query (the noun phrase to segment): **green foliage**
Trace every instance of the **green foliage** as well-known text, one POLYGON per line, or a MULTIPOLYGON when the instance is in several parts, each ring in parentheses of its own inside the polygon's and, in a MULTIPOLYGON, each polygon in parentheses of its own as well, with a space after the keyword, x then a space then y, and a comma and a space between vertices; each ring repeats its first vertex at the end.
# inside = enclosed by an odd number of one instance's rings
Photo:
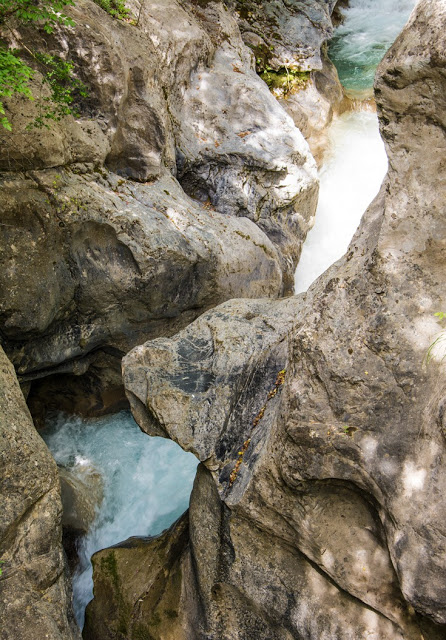
POLYGON ((11 96, 15 93, 20 93, 32 99, 29 82, 33 74, 32 69, 21 60, 16 50, 6 48, 0 45, 0 123, 6 130, 11 130, 11 125, 6 117, 2 99, 11 96))
POLYGON ((292 92, 305 88, 310 78, 310 73, 289 69, 284 67, 276 71, 267 67, 260 75, 260 76, 266 83, 271 91, 285 97, 292 92))
POLYGON ((10 23, 14 18, 19 23, 40 23, 43 28, 47 33, 51 33, 55 24, 61 24, 69 26, 74 26, 74 22, 62 12, 68 6, 74 6, 74 0, 0 0, 0 28, 2 28, 10 23))
MULTIPOLYGON (((39 105, 40 114, 30 126, 48 126, 47 120, 59 120, 64 116, 69 114, 78 115, 72 106, 74 95, 87 96, 84 85, 73 76, 73 64, 57 56, 34 52, 25 47, 29 55, 43 73, 43 83, 48 85, 51 91, 51 97, 43 99, 39 105)), ((63 10, 68 6, 74 6, 74 0, 0 0, 0 40, 5 40, 7 33, 14 27, 29 23, 41 27, 47 33, 51 33, 55 25, 74 26, 73 20, 64 14, 63 10)), ((6 116, 2 99, 21 93, 32 100, 30 84, 34 74, 33 70, 22 58, 19 50, 9 48, 0 41, 0 125, 11 131, 11 125, 6 116)))
POLYGON ((124 19, 128 17, 129 11, 125 5, 125 0, 94 0, 94 2, 109 14, 113 17, 120 19, 124 19))
POLYGON ((74 65, 57 56, 40 53, 36 53, 35 58, 43 67, 43 83, 49 86, 52 96, 43 98, 41 107, 41 112, 29 126, 40 128, 44 126, 48 127, 48 120, 60 121, 63 116, 70 115, 78 116, 77 110, 72 105, 75 94, 85 98, 88 95, 84 84, 73 76, 74 65))

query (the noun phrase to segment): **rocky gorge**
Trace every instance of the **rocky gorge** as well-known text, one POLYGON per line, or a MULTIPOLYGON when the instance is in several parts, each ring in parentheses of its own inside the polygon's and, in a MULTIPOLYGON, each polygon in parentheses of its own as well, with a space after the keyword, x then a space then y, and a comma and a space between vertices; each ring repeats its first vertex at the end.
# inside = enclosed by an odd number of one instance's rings
MULTIPOLYGON (((79 114, 31 134, 25 128, 37 105, 14 97, 7 106, 14 130, 2 133, 2 250, 0 330, 2 345, 2 451, 1 634, 8 640, 80 638, 71 613, 68 575, 61 545, 61 507, 56 466, 35 430, 17 381, 17 375, 37 426, 54 407, 94 416, 126 406, 125 393, 136 421, 147 435, 169 437, 200 460, 188 512, 160 537, 131 539, 94 555, 95 598, 88 607, 83 637, 92 640, 191 639, 438 640, 446 633, 444 496, 445 402, 444 363, 425 357, 438 327, 433 314, 445 308, 445 1, 420 0, 403 32, 379 66, 374 95, 389 162, 388 175, 343 258, 318 279, 306 294, 292 296, 293 275, 305 236, 313 222, 318 193, 317 167, 327 124, 342 107, 342 90, 326 53, 335 2, 228 2, 158 0, 130 6, 134 20, 116 21, 89 0, 81 0, 70 10, 77 27, 41 36, 43 46, 69 52, 90 92, 79 114), (264 84, 285 70, 295 70, 296 92, 264 84), (123 354, 123 383, 118 368, 123 354)), ((12 37, 28 46, 35 35, 25 30, 12 37)))

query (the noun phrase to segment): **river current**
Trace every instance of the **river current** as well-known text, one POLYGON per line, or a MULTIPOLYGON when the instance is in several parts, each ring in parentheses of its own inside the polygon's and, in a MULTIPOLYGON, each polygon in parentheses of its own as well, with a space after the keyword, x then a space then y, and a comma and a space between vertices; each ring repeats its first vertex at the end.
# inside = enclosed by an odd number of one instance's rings
POLYGON ((149 437, 141 431, 129 412, 124 411, 115 415, 94 419, 85 419, 61 414, 54 417, 44 431, 43 436, 57 463, 69 469, 71 473, 85 481, 85 468, 101 474, 103 482, 103 498, 95 520, 87 535, 81 539, 79 547, 80 563, 73 576, 73 599, 76 618, 82 629, 85 607, 93 596, 91 557, 97 550, 116 544, 132 536, 157 535, 172 524, 187 508, 198 461, 194 455, 185 452, 172 441, 156 437, 149 437))
POLYGON ((377 116, 371 109, 369 101, 360 101, 373 95, 373 82, 377 66, 407 21, 417 0, 350 0, 349 8, 344 10, 345 20, 337 29, 329 48, 329 54, 336 66, 347 95, 355 99, 355 111, 345 113, 333 121, 329 131, 329 144, 320 173, 320 192, 315 224, 308 234, 295 275, 295 293, 303 292, 329 267, 344 254, 364 212, 378 192, 387 169, 387 159, 384 146, 380 136, 377 116))

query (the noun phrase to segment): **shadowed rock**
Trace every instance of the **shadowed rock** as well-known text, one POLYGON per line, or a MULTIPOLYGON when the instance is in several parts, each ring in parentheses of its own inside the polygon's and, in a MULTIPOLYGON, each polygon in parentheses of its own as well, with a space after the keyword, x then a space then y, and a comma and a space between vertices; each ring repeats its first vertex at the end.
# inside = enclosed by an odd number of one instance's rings
POLYGON ((446 493, 444 470, 445 442, 443 413, 446 390, 444 362, 425 363, 426 352, 439 329, 433 314, 446 306, 443 287, 446 278, 444 201, 445 107, 445 40, 446 12, 442 2, 421 1, 404 31, 379 67, 375 95, 390 167, 380 193, 367 211, 346 255, 314 284, 306 295, 280 302, 232 301, 214 309, 172 339, 155 340, 135 349, 123 360, 126 387, 135 417, 146 432, 170 437, 203 460, 191 501, 188 553, 194 558, 193 572, 203 609, 196 638, 290 638, 351 640, 357 637, 440 640, 446 628, 444 497, 446 493), (187 349, 187 366, 181 359, 187 349))
MULTIPOLYGON (((97 414, 116 406, 107 399, 105 386, 116 374, 122 354, 147 339, 175 333, 207 309, 233 297, 275 297, 292 289, 294 269, 315 211, 318 188, 315 164, 304 138, 255 73, 251 51, 243 43, 235 16, 219 2, 208 2, 204 8, 171 0, 143 3, 133 25, 114 19, 90 0, 81 0, 70 9, 76 28, 57 27, 52 34, 23 30, 13 43, 70 52, 77 74, 87 85, 88 97, 79 103, 80 118, 67 117, 50 128, 30 131, 25 128, 39 112, 39 100, 32 102, 20 96, 5 102, 13 130, 0 132, 2 181, 1 197, 2 252, 0 326, 5 348, 23 382, 66 373, 62 393, 74 399, 79 396, 75 378, 89 372, 77 386, 91 397, 87 410, 97 414), (192 202, 186 192, 202 202, 192 202)), ((35 385, 29 396, 46 408, 51 402, 42 386, 35 385)), ((35 92, 42 79, 36 70, 35 92)))
POLYGON ((33 640, 46 638, 50 640, 80 640, 80 633, 75 623, 71 609, 71 591, 61 544, 61 513, 60 488, 56 464, 34 427, 12 366, 0 347, 0 468, 2 483, 0 506, 0 556, 1 564, 0 587, 1 635, 4 640, 33 640))

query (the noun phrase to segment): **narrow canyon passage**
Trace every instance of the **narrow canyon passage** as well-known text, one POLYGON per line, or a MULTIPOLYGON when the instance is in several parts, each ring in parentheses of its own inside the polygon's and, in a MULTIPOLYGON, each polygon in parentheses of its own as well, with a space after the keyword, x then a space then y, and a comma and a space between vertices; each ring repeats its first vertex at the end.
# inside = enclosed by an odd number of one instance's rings
POLYGON ((96 419, 84 419, 62 415, 54 416, 42 434, 57 463, 68 472, 71 481, 87 488, 89 498, 93 497, 93 507, 96 507, 97 514, 86 536, 81 538, 78 550, 79 562, 73 577, 74 606, 77 623, 82 629, 86 604, 93 598, 91 555, 98 550, 118 543, 131 536, 157 535, 172 524, 187 508, 197 465, 195 456, 185 452, 173 441, 160 438, 149 437, 140 430, 129 412, 124 411, 114 415, 96 419))
POLYGON ((329 137, 329 146, 324 163, 320 171, 320 192, 315 224, 308 234, 295 275, 295 294, 303 292, 330 266, 344 254, 365 210, 378 192, 387 169, 387 159, 383 143, 380 137, 377 115, 365 107, 360 110, 346 113, 334 121, 330 128, 329 137))
POLYGON ((348 8, 343 10, 344 20, 337 29, 329 47, 329 54, 337 69, 340 80, 348 97, 352 99, 353 111, 344 113, 331 124, 328 136, 328 146, 320 173, 320 191, 315 223, 307 236, 295 274, 295 294, 306 291, 313 281, 345 253, 364 212, 378 192, 387 169, 387 157, 379 132, 378 118, 368 100, 372 98, 374 77, 378 64, 401 30, 415 5, 417 0, 350 0, 348 8))
MULTIPOLYGON (((116 544, 130 536, 155 536, 175 521, 187 507, 197 464, 195 456, 183 452, 174 442, 147 436, 140 431, 130 414, 123 412, 114 416, 91 420, 62 416, 55 417, 43 435, 58 464, 82 480, 85 476, 100 473, 102 499, 98 501, 96 518, 79 546, 79 564, 75 570, 73 580, 75 614, 79 627, 83 626, 85 607, 93 596, 91 555, 99 549, 116 544)), ((379 133, 377 117, 368 103, 346 113, 334 120, 329 133, 329 145, 320 174, 321 187, 316 222, 305 244, 295 277, 296 293, 304 291, 322 272, 343 255, 364 211, 378 191, 387 168, 387 159, 379 133)), ((348 94, 361 98, 370 97, 375 67, 407 19, 416 1, 395 2, 352 0, 344 22, 339 28, 330 50, 348 94)))
POLYGON ((337 28, 329 47, 329 56, 336 66, 340 80, 348 95, 355 98, 371 97, 376 67, 403 28, 418 0, 349 0, 347 8, 342 10, 345 18, 341 25, 337 28))

